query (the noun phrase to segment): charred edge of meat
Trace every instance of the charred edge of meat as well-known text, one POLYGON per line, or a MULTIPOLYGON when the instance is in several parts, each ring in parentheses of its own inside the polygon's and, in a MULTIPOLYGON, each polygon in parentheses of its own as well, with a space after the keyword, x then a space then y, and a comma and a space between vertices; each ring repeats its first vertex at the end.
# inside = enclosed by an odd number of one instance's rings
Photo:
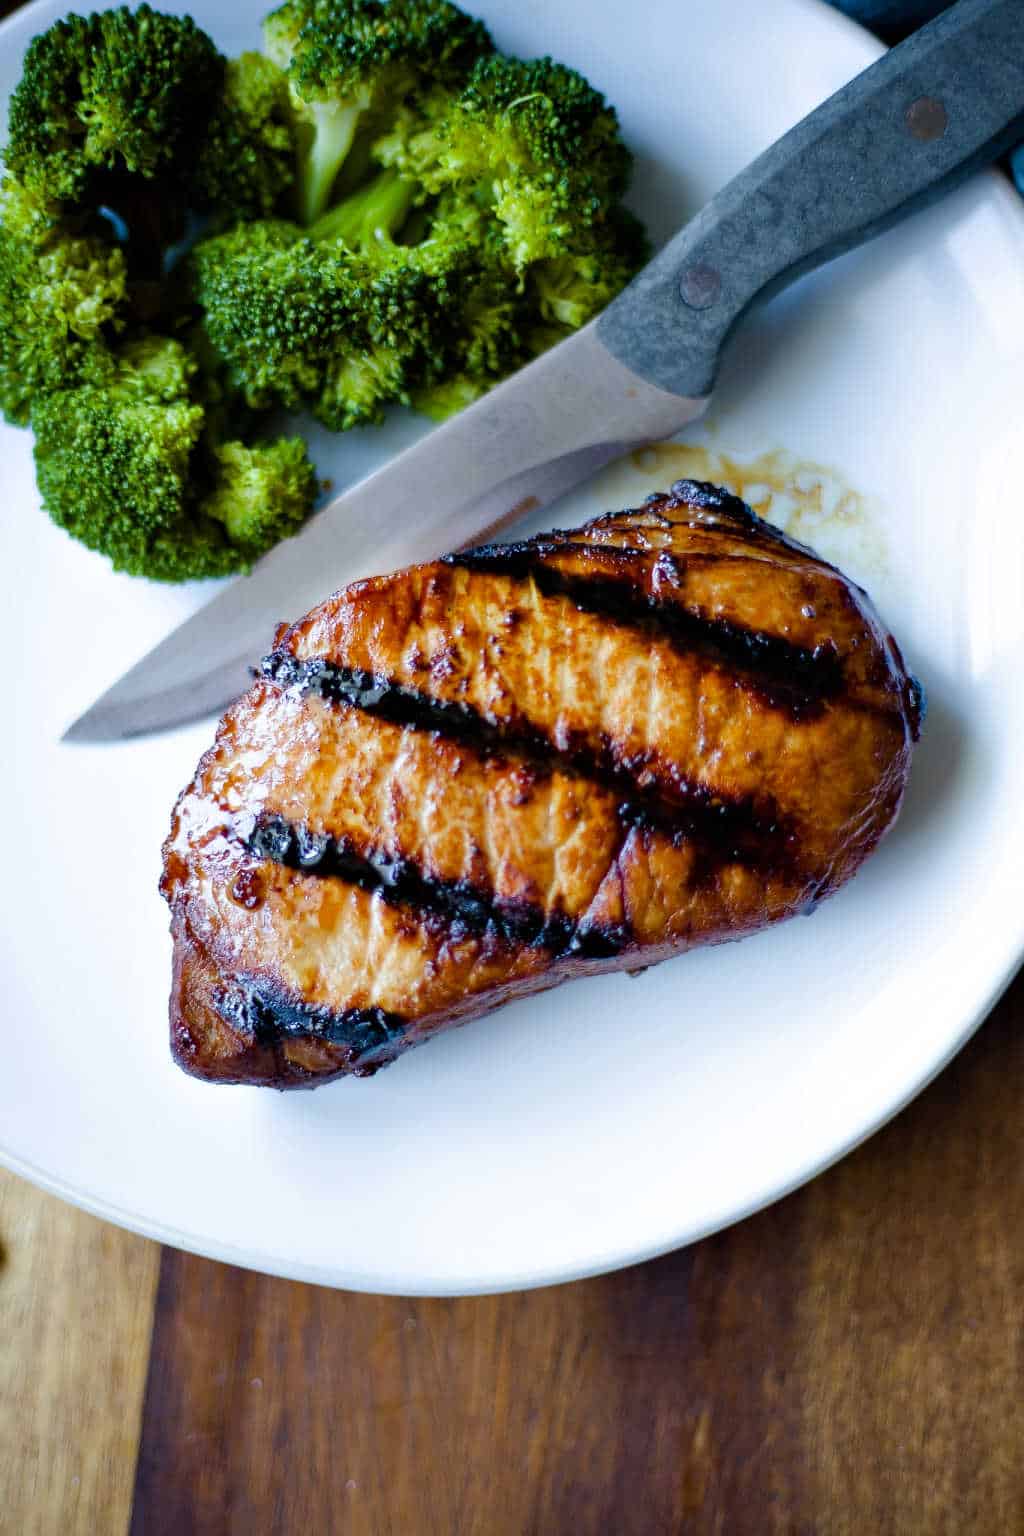
POLYGON ((319 697, 331 705, 346 704, 396 725, 438 734, 470 747, 481 756, 521 757, 541 772, 569 771, 620 796, 619 815, 624 825, 661 832, 674 840, 688 837, 720 861, 786 872, 792 870, 799 839, 790 820, 781 816, 772 802, 757 803, 752 797, 726 797, 699 784, 673 783, 671 796, 659 784, 642 782, 644 762, 628 763, 580 745, 558 748, 542 733, 516 722, 505 724, 491 721, 466 702, 439 699, 383 677, 317 657, 301 660, 288 651, 277 651, 263 660, 261 674, 281 686, 319 697))
POLYGON ((646 498, 646 504, 660 503, 675 506, 681 505, 696 511, 708 510, 722 513, 753 529, 784 540, 785 536, 770 524, 766 524, 750 506, 734 493, 713 483, 684 478, 671 483, 667 493, 655 492, 646 498))
MULTIPOLYGON (((779 528, 763 519, 736 494, 712 483, 680 478, 666 490, 649 493, 639 508, 633 507, 606 512, 588 521, 585 527, 599 529, 627 518, 636 526, 639 512, 646 518, 655 518, 660 529, 669 530, 686 524, 686 519, 667 517, 662 509, 682 509, 695 513, 710 511, 720 514, 734 524, 731 531, 738 536, 763 538, 801 551, 805 548, 779 528)), ((579 527, 569 530, 556 530, 537 536, 538 543, 564 532, 570 536, 581 532, 579 527)), ((473 554, 478 549, 491 547, 484 544, 468 551, 473 554)))
MULTIPOLYGON (((642 505, 645 511, 650 510, 657 513, 661 507, 682 507, 690 511, 714 511, 737 521, 744 531, 756 532, 782 542, 788 542, 787 537, 781 530, 763 520, 750 506, 734 493, 713 483, 684 478, 672 483, 667 491, 655 491, 646 496, 642 505)), ((636 508, 607 511, 591 520, 588 526, 597 526, 635 515, 636 508)), ((677 520, 663 518, 666 528, 677 524, 677 520)))
POLYGON ((595 959, 615 956, 630 942, 628 928, 585 923, 526 901, 504 901, 466 881, 446 881, 425 875, 414 861, 379 850, 359 850, 349 838, 336 838, 290 822, 275 814, 262 814, 244 840, 246 846, 256 857, 318 876, 339 878, 368 892, 378 892, 388 904, 414 907, 425 916, 441 919, 451 940, 495 934, 501 942, 547 950, 555 958, 595 959))
MULTIPOLYGON (((729 619, 705 616, 657 595, 638 590, 629 579, 571 573, 545 563, 545 556, 557 553, 573 554, 578 545, 527 542, 487 546, 443 557, 445 564, 505 576, 515 581, 531 581, 544 596, 565 598, 579 609, 615 623, 651 633, 687 653, 697 654, 753 689, 767 704, 786 711, 795 719, 804 721, 820 713, 825 703, 843 694, 845 683, 843 664, 832 642, 811 649, 766 632, 755 630, 729 619)), ((659 555, 658 570, 671 580, 680 573, 671 556, 659 555)))
POLYGON ((271 982, 240 978, 229 986, 221 988, 215 1000, 218 1011, 228 1024, 249 1039, 263 1045, 272 1045, 282 1039, 311 1038, 346 1049, 350 1063, 357 1067, 374 1067, 386 1064, 399 1055, 407 1023, 403 1018, 378 1007, 337 1011, 297 1001, 271 982))
POLYGON ((907 708, 912 738, 916 742, 920 739, 920 735, 927 716, 928 706, 927 694, 923 684, 914 674, 908 672, 906 676, 907 682, 907 708))

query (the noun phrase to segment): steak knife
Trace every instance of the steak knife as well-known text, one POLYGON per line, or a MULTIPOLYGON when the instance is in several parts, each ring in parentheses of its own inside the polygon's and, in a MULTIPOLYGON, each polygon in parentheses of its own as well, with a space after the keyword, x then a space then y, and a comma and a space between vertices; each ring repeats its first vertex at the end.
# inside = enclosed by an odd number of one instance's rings
POLYGON ((705 410, 725 342, 752 303, 938 198, 1024 136, 1024 0, 961 0, 884 56, 790 130, 721 191, 596 319, 316 513, 300 534, 282 543, 157 645, 69 728, 65 741, 111 741, 172 727, 218 711, 243 691, 278 619, 299 616, 332 591, 352 581, 477 543, 526 513, 550 503, 613 458, 647 442, 673 435, 705 410))

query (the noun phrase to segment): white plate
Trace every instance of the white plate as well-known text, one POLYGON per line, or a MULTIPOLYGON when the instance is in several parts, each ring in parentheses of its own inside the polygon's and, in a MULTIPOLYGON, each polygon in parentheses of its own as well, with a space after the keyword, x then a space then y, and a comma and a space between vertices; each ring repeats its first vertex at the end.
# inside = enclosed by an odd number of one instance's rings
MULTIPOLYGON (((946 204, 782 296, 746 331, 725 372, 708 443, 745 459, 775 449, 823 463, 865 498, 803 519, 802 532, 868 586, 928 688, 931 710, 902 821, 856 882, 814 916, 734 946, 693 954, 643 975, 577 983, 446 1036, 377 1077, 293 1096, 201 1085, 171 1066, 165 1039, 170 946, 156 880, 170 805, 211 735, 211 724, 113 749, 60 747, 61 729, 203 596, 118 578, 38 513, 28 434, 2 428, 0 560, 7 606, 4 861, 0 892, 5 1047, 0 1089, 0 1156, 14 1169, 87 1208, 173 1244, 269 1271, 345 1287, 411 1293, 464 1293, 534 1285, 615 1267, 684 1243, 738 1218, 805 1180, 890 1116, 960 1047, 1010 978, 1024 947, 1019 759, 1024 748, 1024 541, 1021 394, 1024 354, 1024 216, 1007 185, 990 173, 946 204)), ((502 46, 526 54, 553 53, 578 65, 616 101, 640 163, 635 202, 663 237, 737 169, 875 56, 877 44, 816 0, 643 0, 625 17, 619 0, 480 0, 502 46)), ((314 442, 321 468, 344 483, 421 429, 411 418, 379 434, 314 442)), ((192 12, 226 50, 255 44, 261 4, 198 0, 192 12)), ((60 14, 59 0, 42 0, 0 28, 0 87, 11 88, 26 39, 60 14)), ((572 503, 579 516, 642 494, 667 470, 626 468, 572 503)))

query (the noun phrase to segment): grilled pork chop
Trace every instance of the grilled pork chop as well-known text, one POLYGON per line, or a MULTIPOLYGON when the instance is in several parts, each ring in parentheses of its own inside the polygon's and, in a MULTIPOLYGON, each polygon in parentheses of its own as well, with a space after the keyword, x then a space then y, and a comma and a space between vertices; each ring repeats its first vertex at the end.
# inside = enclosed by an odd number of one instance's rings
POLYGON ((862 590, 723 491, 684 480, 636 510, 605 515, 576 530, 472 551, 349 586, 279 633, 256 683, 227 713, 174 813, 161 888, 173 911, 172 1051, 186 1071, 219 1081, 307 1087, 341 1074, 368 1075, 443 1028, 573 977, 648 966, 697 945, 737 938, 813 907, 853 874, 897 816, 921 713, 921 693, 862 590))

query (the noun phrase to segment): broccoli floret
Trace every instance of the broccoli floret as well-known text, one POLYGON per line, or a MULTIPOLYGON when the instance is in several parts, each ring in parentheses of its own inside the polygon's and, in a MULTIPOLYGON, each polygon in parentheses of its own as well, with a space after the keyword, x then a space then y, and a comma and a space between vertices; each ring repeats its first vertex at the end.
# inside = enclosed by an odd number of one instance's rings
POLYGON ((229 379, 254 409, 275 405, 296 410, 322 383, 325 360, 331 349, 343 343, 352 328, 354 287, 351 257, 343 250, 321 250, 305 237, 299 227, 281 220, 242 224, 225 234, 200 242, 191 253, 190 265, 196 298, 203 311, 203 324, 211 347, 222 360, 229 379))
POLYGON ((529 268, 528 284, 537 312, 543 321, 561 328, 565 335, 585 324, 599 313, 639 271, 649 257, 650 249, 643 225, 623 207, 615 207, 603 224, 585 234, 580 242, 561 255, 537 262, 529 268))
POLYGON ((632 159, 621 138, 615 112, 580 74, 547 58, 528 62, 493 54, 478 61, 464 89, 445 111, 442 98, 428 98, 418 119, 414 112, 374 146, 379 157, 405 174, 418 176, 428 189, 465 188, 490 205, 502 228, 509 256, 518 272, 534 261, 563 255, 585 231, 601 224, 626 189, 632 159))
POLYGON ((381 421, 384 406, 390 403, 410 404, 411 390, 423 380, 434 377, 443 364, 441 313, 445 302, 444 286, 435 274, 414 259, 396 256, 368 271, 366 262, 356 264, 353 287, 349 296, 350 328, 326 358, 321 385, 307 401, 315 416, 333 431, 381 421))
POLYGON ((470 260, 450 262, 450 302, 444 316, 447 344, 444 363, 431 380, 412 391, 413 406, 436 420, 444 419, 486 393, 493 385, 595 317, 632 278, 647 259, 649 247, 643 228, 624 208, 614 208, 606 223, 585 234, 577 246, 563 255, 532 264, 523 280, 492 258, 481 260, 479 250, 469 241, 470 260))
POLYGON ((225 575, 244 568, 282 537, 293 532, 313 505, 316 482, 302 443, 292 440, 249 446, 211 441, 203 407, 192 395, 197 363, 178 340, 149 335, 119 349, 112 378, 101 384, 88 384, 37 397, 32 407, 37 477, 44 505, 54 522, 93 549, 109 556, 115 569, 166 581, 225 575))
POLYGON ((198 206, 212 209, 221 224, 234 219, 266 218, 272 215, 295 178, 295 157, 286 78, 276 64, 260 53, 248 52, 227 63, 222 96, 208 126, 195 174, 194 193, 198 206))
MULTIPOLYGON (((125 247, 131 279, 158 286, 162 275, 164 250, 184 237, 193 179, 210 116, 220 98, 226 63, 209 38, 190 19, 157 13, 145 4, 134 12, 125 7, 84 17, 71 15, 32 40, 9 108, 9 139, 5 152, 6 167, 33 197, 58 203, 61 222, 85 222, 103 213, 125 247)), ((160 307, 152 294, 144 297, 139 311, 155 319, 160 307)))
POLYGON ((443 364, 413 392, 412 402, 417 410, 440 421, 471 403, 529 359, 533 351, 528 333, 531 316, 525 297, 512 276, 499 267, 480 262, 478 252, 470 245, 444 254, 445 277, 443 287, 448 302, 443 312, 446 342, 443 364))
POLYGON ((439 317, 454 302, 447 280, 450 261, 443 245, 406 246, 395 242, 410 203, 410 189, 393 172, 384 172, 308 230, 278 220, 252 223, 199 243, 191 255, 195 295, 203 311, 205 332, 232 380, 252 406, 308 407, 334 431, 380 419, 385 403, 407 400, 412 388, 438 372, 446 349, 448 327, 439 317))
POLYGON ((276 403, 292 410, 305 405, 333 431, 379 419, 384 403, 407 398, 410 376, 424 371, 423 354, 431 346, 431 280, 412 265, 397 261, 372 264, 340 245, 321 245, 307 239, 293 226, 293 242, 273 248, 270 241, 258 240, 260 255, 254 254, 251 226, 241 226, 234 232, 199 246, 193 254, 197 295, 204 309, 204 325, 213 347, 224 360, 231 380, 257 409, 276 403))
MULTIPOLYGON (((327 425, 338 429, 379 418, 381 403, 391 401, 411 404, 438 419, 478 396, 524 361, 529 350, 522 336, 523 295, 511 274, 488 260, 480 243, 457 224, 429 223, 417 243, 405 244, 409 224, 402 226, 400 243, 394 241, 386 217, 408 201, 410 184, 382 176, 362 199, 338 210, 337 224, 346 231, 348 242, 373 266, 372 307, 362 349, 357 355, 339 356, 328 369, 326 383, 312 408, 327 425)), ((322 223, 336 221, 330 213, 322 223)))
POLYGON ((647 253, 642 230, 632 217, 616 209, 557 256, 533 264, 520 275, 509 261, 504 232, 473 197, 449 190, 428 209, 417 211, 418 185, 388 169, 334 207, 306 231, 281 221, 239 226, 230 233, 201 243, 193 253, 196 295, 211 343, 252 406, 307 407, 333 431, 379 420, 387 402, 408 403, 436 418, 447 416, 596 314, 635 273, 647 253))
POLYGON ((74 203, 90 197, 97 171, 125 171, 147 178, 180 178, 184 167, 189 170, 223 77, 224 61, 210 40, 190 18, 162 15, 143 5, 133 12, 125 7, 85 17, 71 15, 32 40, 26 55, 21 79, 11 100, 6 164, 22 183, 49 196, 74 203))
POLYGON ((491 385, 466 373, 461 373, 423 387, 413 392, 411 402, 415 410, 435 421, 441 422, 469 406, 485 393, 491 385))
POLYGON ((297 198, 300 221, 310 225, 326 210, 337 176, 351 150, 357 131, 382 113, 392 114, 413 91, 454 84, 464 78, 474 61, 492 47, 486 28, 445 0, 288 0, 264 22, 265 51, 287 73, 299 144, 297 198))
MULTIPOLYGON (((37 477, 44 505, 53 520, 82 542, 109 555, 116 569, 145 574, 151 560, 165 558, 167 549, 180 545, 188 527, 187 503, 191 457, 203 429, 203 410, 189 398, 187 386, 191 371, 185 350, 174 341, 151 337, 136 347, 127 347, 119 359, 115 378, 109 383, 62 390, 36 398, 32 409, 37 477)), ((185 540, 184 560, 189 560, 191 541, 185 540)))
POLYGON ((308 515, 316 494, 316 474, 307 456, 305 443, 297 437, 247 445, 233 440, 210 448, 211 488, 199 504, 202 518, 211 518, 224 527, 237 564, 248 564, 282 539, 296 533, 308 515))
POLYGON ((128 342, 119 350, 115 387, 124 395, 171 404, 187 401, 197 374, 198 365, 194 356, 180 341, 156 335, 145 335, 128 342))
POLYGON ((457 94, 450 89, 436 86, 416 93, 408 100, 397 105, 384 127, 371 142, 370 154, 378 164, 391 168, 422 187, 425 195, 441 191, 451 179, 443 174, 440 161, 444 148, 444 133, 447 117, 451 113, 457 94))
POLYGON ((405 363, 400 351, 389 349, 386 344, 341 355, 326 366, 322 385, 310 401, 310 407, 318 419, 332 431, 343 431, 355 426, 379 423, 382 418, 384 404, 398 401, 407 404, 410 398, 407 387, 405 363))
POLYGON ((37 394, 91 379, 98 382, 110 373, 113 364, 107 344, 123 325, 127 299, 125 263, 120 249, 97 238, 61 233, 47 235, 35 242, 12 232, 5 223, 0 225, 0 408, 11 423, 27 424, 33 400, 37 394))
POLYGON ((39 247, 63 226, 72 229, 72 224, 64 219, 60 202, 35 188, 27 187, 12 176, 6 176, 0 183, 0 224, 9 234, 39 247))
POLYGON ((266 53, 225 61, 194 23, 139 6, 61 21, 31 45, 11 110, 6 182, 0 188, 0 410, 36 428, 39 483, 53 519, 126 570, 170 580, 239 570, 303 521, 315 497, 314 472, 298 439, 259 443, 260 413, 272 407, 307 408, 333 430, 379 420, 392 401, 445 417, 597 314, 633 276, 647 254, 642 230, 619 206, 631 166, 613 110, 578 74, 547 59, 525 62, 496 56, 485 28, 446 0, 287 0, 265 22, 266 53), (287 202, 297 221, 278 217, 287 202))

